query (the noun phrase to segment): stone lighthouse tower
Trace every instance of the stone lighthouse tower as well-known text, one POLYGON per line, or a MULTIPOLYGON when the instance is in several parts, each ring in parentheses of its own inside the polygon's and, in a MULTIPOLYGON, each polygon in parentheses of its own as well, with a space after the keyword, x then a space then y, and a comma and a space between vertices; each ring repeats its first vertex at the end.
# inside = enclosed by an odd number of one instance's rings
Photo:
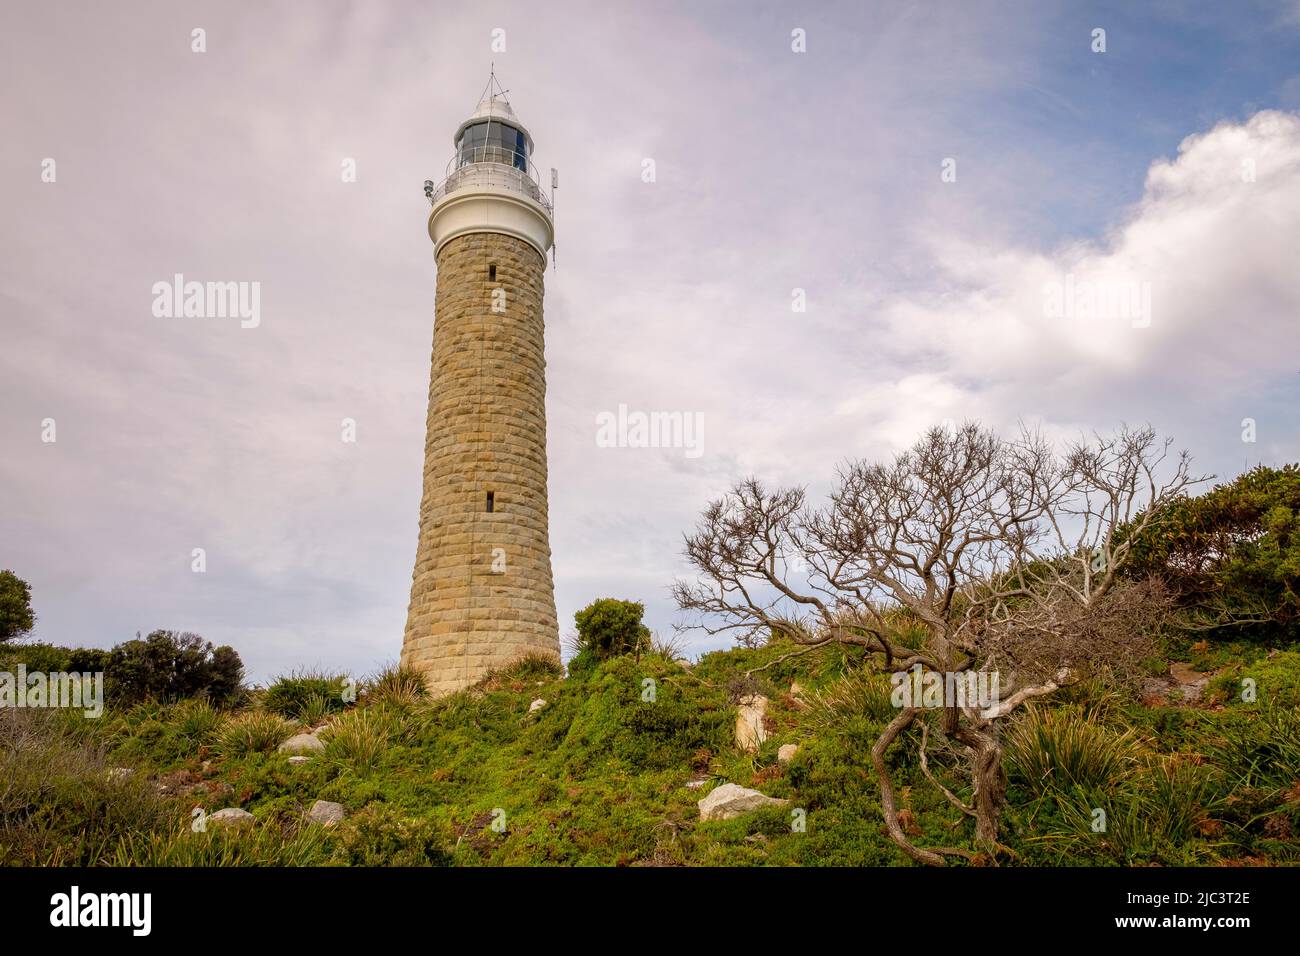
POLYGON ((427 224, 437 266, 435 318, 418 545, 401 662, 423 673, 431 692, 440 695, 469 686, 488 672, 531 652, 560 657, 548 530, 543 288, 547 254, 553 243, 552 207, 530 162, 534 142, 492 77, 477 110, 460 124, 453 137, 455 153, 440 184, 425 182, 432 208, 427 224))

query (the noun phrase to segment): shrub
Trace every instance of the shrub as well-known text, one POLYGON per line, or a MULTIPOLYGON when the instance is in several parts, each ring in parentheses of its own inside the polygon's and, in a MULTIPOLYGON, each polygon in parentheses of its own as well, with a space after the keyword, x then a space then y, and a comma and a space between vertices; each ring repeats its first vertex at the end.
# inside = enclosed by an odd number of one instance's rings
POLYGON ((35 624, 36 619, 31 606, 31 589, 29 584, 20 578, 10 570, 2 570, 0 574, 0 643, 25 634, 31 631, 35 624))
POLYGON ((272 826, 252 828, 211 828, 203 832, 193 832, 188 828, 167 832, 157 832, 120 840, 108 862, 115 867, 132 866, 221 867, 257 866, 285 867, 322 865, 328 862, 330 836, 320 827, 303 827, 284 834, 272 826))
POLYGON ((1109 793, 1077 791, 1063 799, 1060 820, 1034 841, 1054 845, 1075 857, 1098 856, 1119 863, 1150 862, 1177 865, 1203 863, 1215 845, 1196 838, 1214 827, 1209 815, 1223 804, 1214 772, 1184 757, 1153 757, 1129 780, 1109 793))
POLYGON ((274 750, 295 732, 297 726, 276 714, 263 711, 250 711, 226 722, 215 735, 215 749, 225 757, 245 756, 254 753, 266 753, 274 750))
POLYGON ((233 702, 242 690, 243 668, 238 654, 230 647, 215 648, 197 634, 157 630, 146 637, 119 644, 109 653, 105 668, 110 699, 114 701, 136 701, 148 698, 169 701, 202 695, 217 704, 233 702))
POLYGON ((1117 733, 1095 720, 1094 715, 1079 707, 1071 706, 1056 707, 1030 706, 1012 725, 1004 737, 1008 774, 1020 777, 1033 792, 1040 794, 1056 789, 1067 790, 1078 787, 1090 792, 1104 789, 1130 771, 1141 750, 1131 727, 1117 733))
POLYGON ((307 697, 298 710, 297 719, 308 726, 316 726, 325 721, 334 710, 331 703, 332 698, 324 695, 316 694, 307 697))
POLYGON ((1300 635, 1300 465, 1289 464, 1277 469, 1262 465, 1202 495, 1180 499, 1133 541, 1133 552, 1126 573, 1136 576, 1159 574, 1193 613, 1212 609, 1208 619, 1212 624, 1226 618, 1230 623, 1209 630, 1211 636, 1239 635, 1264 640, 1293 640, 1300 635))
POLYGON ((375 767, 389 744, 389 737, 398 730, 399 718, 381 705, 352 709, 338 717, 321 735, 326 745, 325 757, 360 775, 366 775, 375 767))
POLYGON ((32 643, 7 645, 0 653, 4 668, 13 671, 20 663, 30 672, 66 672, 79 669, 71 667, 71 655, 69 649, 46 643, 32 643))
POLYGON ((171 718, 176 734, 191 745, 195 747, 212 743, 224 721, 223 715, 205 700, 187 700, 179 703, 172 709, 171 718))
POLYGON ((559 679, 564 676, 564 669, 559 660, 552 655, 540 652, 529 652, 501 668, 491 671, 483 677, 477 686, 483 689, 490 690, 508 688, 519 690, 528 685, 559 679))
POLYGON ((1289 788, 1300 780, 1300 711, 1293 708, 1266 707, 1263 711, 1246 719, 1226 721, 1221 730, 1221 738, 1211 746, 1212 757, 1216 765, 1222 768, 1234 785, 1244 787, 1289 788))
POLYGON ((89 866, 102 864, 118 839, 146 834, 170 825, 175 818, 174 807, 160 797, 142 774, 110 775, 104 749, 77 736, 58 712, 7 708, 0 711, 0 865, 48 866, 59 865, 89 866))
POLYGON ((588 648, 579 648, 577 652, 569 661, 567 667, 567 675, 570 679, 579 681, 588 679, 595 671, 599 664, 599 660, 595 652, 588 648))
POLYGON ((640 654, 650 647, 650 630, 642 624, 644 609, 643 603, 606 598, 597 600, 575 614, 578 648, 591 650, 600 661, 624 654, 640 654))
POLYGON ((432 821, 403 817, 392 807, 382 804, 375 804, 364 809, 341 825, 335 834, 337 843, 331 863, 356 866, 450 866, 453 860, 446 847, 450 839, 432 821))
POLYGON ((898 714, 892 702, 890 681, 884 676, 862 668, 849 672, 823 689, 809 691, 803 696, 809 705, 811 721, 825 729, 833 731, 843 726, 846 720, 856 717, 863 717, 874 722, 885 723, 898 714))
POLYGON ((341 711, 346 705, 343 694, 348 679, 346 675, 330 674, 317 671, 298 671, 287 675, 280 676, 266 691, 263 701, 265 707, 287 718, 304 719, 305 708, 318 706, 312 699, 324 698, 326 713, 341 711))
POLYGON ((1285 651, 1272 653, 1250 663, 1234 665, 1215 677, 1208 687, 1214 699, 1234 705, 1242 705, 1243 679, 1248 678, 1254 681, 1254 688, 1258 702, 1265 707, 1293 708, 1300 707, 1300 651, 1285 651))
POLYGON ((659 770, 685 766, 700 749, 721 750, 730 739, 735 717, 720 691, 677 679, 681 672, 655 657, 638 664, 627 656, 604 663, 596 670, 580 699, 568 707, 562 702, 542 710, 535 731, 529 731, 539 743, 551 735, 558 739, 553 747, 565 761, 567 772, 583 773, 590 767, 616 761, 634 771, 659 770), (658 681, 653 703, 643 697, 643 682, 648 676, 658 681))
POLYGON ((67 649, 68 653, 68 663, 67 670, 80 673, 87 673, 106 672, 111 652, 98 648, 86 648, 76 647, 67 649))
POLYGON ((366 685, 367 702, 380 703, 405 707, 411 706, 428 697, 428 689, 423 675, 412 668, 398 664, 389 666, 367 680, 366 685))

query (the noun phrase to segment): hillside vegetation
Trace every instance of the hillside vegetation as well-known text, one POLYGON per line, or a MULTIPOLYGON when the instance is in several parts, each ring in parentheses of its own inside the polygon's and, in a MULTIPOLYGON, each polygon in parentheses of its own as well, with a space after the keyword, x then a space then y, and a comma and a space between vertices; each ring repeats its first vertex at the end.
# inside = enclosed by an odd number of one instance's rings
MULTIPOLYGON (((5 864, 228 865, 910 865, 885 833, 868 750, 893 712, 886 680, 861 671, 853 648, 830 648, 784 660, 791 647, 777 640, 766 647, 710 653, 692 667, 653 652, 607 658, 574 677, 560 678, 546 660, 525 661, 466 692, 429 702, 410 676, 394 670, 363 684, 356 703, 324 712, 289 690, 308 682, 343 687, 339 677, 296 674, 226 710, 196 699, 139 703, 90 721, 69 711, 11 710, 0 717, 0 858, 5 864), (723 821, 701 822, 697 800, 725 780, 792 802, 723 821), (768 697, 767 739, 754 755, 734 746, 735 700, 758 692, 768 697), (315 722, 326 749, 294 763, 275 747, 315 722), (225 807, 242 807, 256 818, 249 826, 196 828, 196 820, 225 807), (329 828, 305 821, 306 812, 317 799, 342 803, 347 818, 329 828), (800 749, 786 767, 777 762, 777 748, 794 742, 800 749)), ((972 854, 969 864, 1260 864, 1300 862, 1300 650, 1266 652, 1244 645, 1218 652, 1236 661, 1210 681, 1195 706, 1078 688, 1051 706, 1025 708, 1007 735, 1009 790, 1004 845, 996 855, 972 854), (1257 681, 1258 699, 1248 705, 1231 694, 1243 674, 1257 681), (1096 808, 1106 812, 1106 831, 1093 831, 1096 808)), ((962 816, 907 758, 915 749, 899 748, 891 770, 900 786, 903 819, 912 834, 933 844, 961 844, 962 816)), ((928 770, 959 792, 953 756, 931 743, 928 770)), ((1189 649, 1183 656, 1208 668, 1216 662, 1189 649)))

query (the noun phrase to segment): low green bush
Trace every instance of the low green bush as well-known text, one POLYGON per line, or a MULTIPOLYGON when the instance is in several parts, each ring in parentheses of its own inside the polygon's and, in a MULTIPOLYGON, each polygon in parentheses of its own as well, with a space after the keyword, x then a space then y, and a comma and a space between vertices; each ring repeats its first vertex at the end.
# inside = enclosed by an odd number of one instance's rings
POLYGON ((347 706, 344 696, 348 683, 346 675, 304 670, 278 677, 265 691, 262 701, 264 707, 287 718, 304 719, 308 710, 314 712, 323 709, 326 714, 341 711, 347 706))
POLYGON ((250 711, 226 721, 215 734, 214 747, 215 751, 225 757, 240 757, 255 753, 270 753, 297 731, 298 726, 276 714, 262 711, 250 711))
POLYGON ((1028 707, 1012 724, 1004 736, 1004 754, 1009 777, 1021 780, 1033 792, 1040 795, 1049 791, 1078 789, 1089 792, 1105 790, 1127 775, 1141 754, 1141 747, 1134 732, 1128 728, 1116 730, 1098 721, 1083 708, 1069 705, 1054 707, 1038 705, 1028 707))

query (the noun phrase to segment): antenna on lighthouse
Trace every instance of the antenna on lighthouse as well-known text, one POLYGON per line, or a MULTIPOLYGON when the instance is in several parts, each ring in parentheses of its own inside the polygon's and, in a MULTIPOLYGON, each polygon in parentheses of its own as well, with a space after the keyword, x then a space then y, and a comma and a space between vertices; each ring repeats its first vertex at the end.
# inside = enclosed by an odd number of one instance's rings
MULTIPOLYGON (((558 187, 558 170, 552 166, 551 171, 551 216, 553 222, 555 215, 555 192, 558 187)), ((555 242, 553 238, 551 250, 553 265, 553 271, 558 271, 556 248, 555 242)))

